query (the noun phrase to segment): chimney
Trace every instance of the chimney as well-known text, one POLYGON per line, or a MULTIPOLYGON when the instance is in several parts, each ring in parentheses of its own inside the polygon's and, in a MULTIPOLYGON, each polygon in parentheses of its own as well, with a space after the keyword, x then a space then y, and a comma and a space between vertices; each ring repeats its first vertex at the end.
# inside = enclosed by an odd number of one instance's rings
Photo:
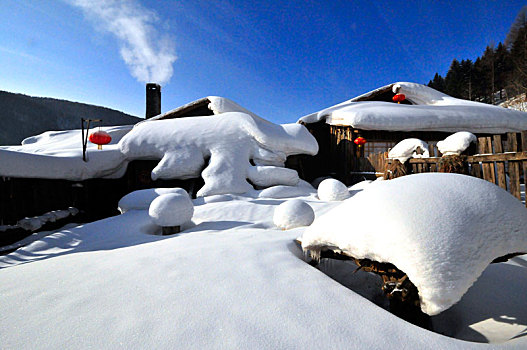
POLYGON ((161 114, 161 85, 154 83, 146 83, 146 114, 145 116, 147 119, 161 114))

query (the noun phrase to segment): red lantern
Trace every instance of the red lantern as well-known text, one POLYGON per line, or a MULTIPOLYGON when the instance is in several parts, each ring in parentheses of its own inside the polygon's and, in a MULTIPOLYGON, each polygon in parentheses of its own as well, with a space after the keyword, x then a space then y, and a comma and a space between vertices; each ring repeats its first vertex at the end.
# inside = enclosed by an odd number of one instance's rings
POLYGON ((107 144, 111 142, 111 137, 107 132, 99 130, 91 134, 90 133, 89 140, 90 142, 98 145, 98 149, 101 150, 103 145, 107 144))
POLYGON ((360 137, 357 137, 354 141, 355 144, 359 146, 361 146, 363 145, 367 142, 365 138, 358 136, 360 137))
POLYGON ((393 101, 398 103, 398 104, 403 101, 405 100, 406 96, 403 94, 397 94, 395 95, 394 95, 392 99, 393 99, 393 101))

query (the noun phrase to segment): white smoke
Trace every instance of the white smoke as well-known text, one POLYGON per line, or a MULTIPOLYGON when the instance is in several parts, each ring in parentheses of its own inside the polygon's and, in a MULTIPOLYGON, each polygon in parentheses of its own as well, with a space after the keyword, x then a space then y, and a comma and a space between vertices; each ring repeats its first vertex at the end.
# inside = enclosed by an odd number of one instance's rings
POLYGON ((120 49, 120 54, 134 77, 142 82, 155 82, 162 85, 169 81, 173 73, 172 63, 177 59, 173 42, 167 34, 161 34, 158 30, 159 18, 155 12, 145 8, 134 0, 65 0, 69 3, 82 9, 86 17, 93 21, 97 29, 109 32, 117 38, 120 49))

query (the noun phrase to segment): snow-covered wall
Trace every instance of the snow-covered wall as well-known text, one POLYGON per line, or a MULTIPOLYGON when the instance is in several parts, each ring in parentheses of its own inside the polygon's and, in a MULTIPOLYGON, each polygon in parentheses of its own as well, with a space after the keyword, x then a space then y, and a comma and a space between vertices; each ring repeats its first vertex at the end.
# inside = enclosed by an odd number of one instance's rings
POLYGON ((448 132, 467 131, 475 133, 493 133, 516 132, 527 130, 527 113, 481 103, 459 99, 452 97, 420 84, 403 82, 393 84, 393 92, 405 94, 406 98, 412 105, 375 101, 369 101, 355 102, 351 100, 303 117, 298 120, 307 123, 311 123, 323 120, 332 125, 349 125, 357 129, 370 130, 409 131, 441 131, 448 132))

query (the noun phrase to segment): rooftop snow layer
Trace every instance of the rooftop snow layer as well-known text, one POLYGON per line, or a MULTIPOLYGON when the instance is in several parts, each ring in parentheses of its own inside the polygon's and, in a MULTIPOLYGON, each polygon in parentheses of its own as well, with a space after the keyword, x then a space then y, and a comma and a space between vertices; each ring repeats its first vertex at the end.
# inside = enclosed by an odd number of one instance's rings
POLYGON ((258 186, 287 185, 296 185, 299 179, 295 170, 283 168, 287 155, 302 153, 313 154, 318 153, 318 145, 307 129, 298 124, 275 125, 260 118, 256 119, 245 113, 233 112, 210 116, 161 120, 140 123, 120 141, 121 152, 129 159, 162 159, 152 173, 153 179, 182 179, 196 177, 201 173, 206 185, 197 193, 201 196, 230 193, 243 193, 252 188, 247 179, 258 186), (251 166, 250 159, 256 164, 251 166))
POLYGON ((374 182, 358 193, 315 221, 301 237, 303 249, 317 252, 326 247, 338 248, 346 254, 359 259, 367 258, 375 261, 391 263, 404 272, 419 290, 422 311, 430 315, 438 314, 458 302, 487 266, 496 258, 515 252, 527 252, 527 212, 522 203, 505 191, 492 183, 473 177, 456 174, 428 173, 407 176, 388 181, 374 182))
MULTIPOLYGON (((243 193, 252 188, 247 179, 257 186, 296 185, 299 179, 296 171, 284 167, 287 156, 305 153, 313 155, 318 152, 318 143, 305 127, 296 123, 280 125, 273 124, 251 113, 235 112, 226 112, 213 116, 181 118, 161 120, 147 120, 130 127, 102 128, 112 135, 112 143, 97 151, 96 145, 88 144, 87 162, 82 161, 82 146, 80 130, 61 132, 50 132, 25 140, 22 146, 0 147, 0 176, 35 178, 63 179, 76 181, 101 177, 118 178, 123 176, 129 161, 140 159, 161 160, 152 173, 152 179, 184 179, 202 176, 206 185, 200 190, 199 195, 207 195, 229 193, 243 193)), ((227 99, 210 98, 215 110, 242 109, 227 99)))
POLYGON ((298 120, 308 124, 323 120, 332 125, 348 125, 358 129, 369 130, 410 131, 442 131, 446 132, 469 131, 475 133, 492 133, 515 132, 527 130, 527 113, 472 101, 463 100, 452 97, 420 84, 403 82, 393 84, 393 92, 402 93, 412 105, 375 101, 369 101, 355 102, 354 99, 303 117, 298 120))
POLYGON ((115 126, 99 128, 111 134, 112 139, 111 143, 104 146, 103 150, 97 150, 97 146, 91 143, 87 143, 87 163, 82 160, 82 143, 81 130, 49 131, 36 136, 27 138, 23 141, 21 146, 0 146, 0 176, 13 177, 81 180, 98 177, 118 178, 123 176, 126 169, 127 162, 124 156, 119 150, 117 145, 121 138, 132 129, 132 126, 115 126))

